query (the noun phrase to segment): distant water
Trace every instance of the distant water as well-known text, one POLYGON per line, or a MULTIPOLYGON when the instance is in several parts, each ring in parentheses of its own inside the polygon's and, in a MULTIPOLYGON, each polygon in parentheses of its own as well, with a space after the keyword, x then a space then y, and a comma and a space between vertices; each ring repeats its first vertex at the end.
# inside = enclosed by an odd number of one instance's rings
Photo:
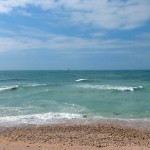
POLYGON ((8 125, 31 124, 38 124, 57 123, 64 122, 71 119, 79 119, 110 118, 125 119, 129 120, 131 119, 150 120, 150 71, 0 71, 0 125, 8 126, 8 125))

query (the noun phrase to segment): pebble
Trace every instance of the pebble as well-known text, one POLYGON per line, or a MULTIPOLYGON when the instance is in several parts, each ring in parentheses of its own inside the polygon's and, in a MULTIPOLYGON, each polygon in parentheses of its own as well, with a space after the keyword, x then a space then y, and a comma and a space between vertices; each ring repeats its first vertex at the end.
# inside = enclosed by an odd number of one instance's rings
MULTIPOLYGON (((17 138, 19 137, 18 141, 21 141, 35 143, 44 143, 57 144, 68 145, 72 146, 75 144, 82 145, 86 145, 100 147, 106 147, 109 145, 115 145, 119 147, 124 145, 134 145, 150 147, 150 141, 147 145, 147 141, 149 141, 150 137, 150 132, 147 132, 129 128, 124 128, 119 126, 96 124, 95 125, 91 124, 92 125, 64 125, 46 126, 32 127, 15 129, 13 130, 8 130, 4 132, 1 136, 2 136, 7 139, 13 141, 17 138)), ((28 144, 26 147, 30 147, 28 144)), ((41 145, 37 146, 41 148, 41 145)))

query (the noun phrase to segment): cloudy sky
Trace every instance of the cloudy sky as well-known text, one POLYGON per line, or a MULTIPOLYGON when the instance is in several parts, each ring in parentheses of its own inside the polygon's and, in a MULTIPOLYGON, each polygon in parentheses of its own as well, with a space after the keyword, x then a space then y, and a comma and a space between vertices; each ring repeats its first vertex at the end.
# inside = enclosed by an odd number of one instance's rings
POLYGON ((102 70, 115 69, 150 69, 150 0, 0 0, 0 70, 21 70, 28 69, 26 70, 57 69, 98 69, 102 70))

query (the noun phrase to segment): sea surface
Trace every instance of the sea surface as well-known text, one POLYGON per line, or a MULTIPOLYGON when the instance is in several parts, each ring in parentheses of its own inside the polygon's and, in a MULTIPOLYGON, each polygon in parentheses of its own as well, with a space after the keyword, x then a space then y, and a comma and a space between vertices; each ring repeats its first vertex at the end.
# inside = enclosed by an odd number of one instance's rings
POLYGON ((66 122, 70 120, 103 119, 111 119, 134 120, 150 120, 150 71, 77 71, 67 70, 65 71, 0 71, 0 125, 7 126, 13 125, 28 124, 52 124, 66 122))

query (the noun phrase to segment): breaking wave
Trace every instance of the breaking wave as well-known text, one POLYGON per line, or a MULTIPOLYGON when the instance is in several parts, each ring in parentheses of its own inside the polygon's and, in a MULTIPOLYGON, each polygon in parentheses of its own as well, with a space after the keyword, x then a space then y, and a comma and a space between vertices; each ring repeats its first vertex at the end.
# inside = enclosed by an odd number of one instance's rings
POLYGON ((87 79, 79 79, 75 80, 77 82, 81 82, 89 80, 87 79))
POLYGON ((20 86, 17 85, 15 86, 6 86, 0 87, 0 91, 13 90, 19 89, 17 88, 20 86))
POLYGON ((17 90, 19 88, 23 88, 32 87, 45 86, 48 84, 39 84, 33 83, 33 84, 19 85, 3 86, 0 87, 0 91, 6 91, 13 90, 17 90))
POLYGON ((143 89, 143 86, 134 86, 136 87, 128 86, 119 86, 105 85, 96 85, 84 84, 80 84, 82 85, 78 85, 78 87, 87 89, 91 89, 106 90, 110 90, 125 91, 132 91, 132 92, 138 89, 143 89))
POLYGON ((42 86, 46 86, 48 84, 40 84, 34 83, 32 84, 22 85, 22 87, 33 87, 42 86))
POLYGON ((67 118, 67 120, 72 119, 81 119, 84 117, 80 114, 76 114, 64 113, 58 113, 48 112, 50 113, 39 114, 27 115, 11 116, 4 117, 0 117, 0 124, 2 125, 9 126, 13 126, 25 124, 34 124, 38 125, 47 124, 52 124, 64 122, 67 118))

